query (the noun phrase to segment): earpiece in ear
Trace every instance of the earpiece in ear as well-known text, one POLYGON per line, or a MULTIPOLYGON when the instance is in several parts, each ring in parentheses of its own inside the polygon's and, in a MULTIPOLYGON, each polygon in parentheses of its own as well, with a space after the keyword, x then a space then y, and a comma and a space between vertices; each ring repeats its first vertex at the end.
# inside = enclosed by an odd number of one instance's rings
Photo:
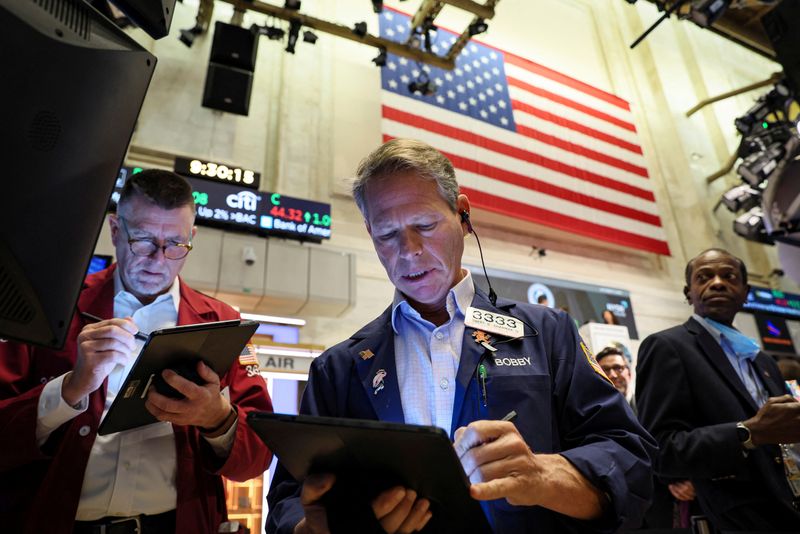
POLYGON ((473 228, 470 220, 469 213, 468 211, 464 210, 463 209, 460 213, 461 218, 462 222, 466 224, 469 233, 473 233, 473 228))

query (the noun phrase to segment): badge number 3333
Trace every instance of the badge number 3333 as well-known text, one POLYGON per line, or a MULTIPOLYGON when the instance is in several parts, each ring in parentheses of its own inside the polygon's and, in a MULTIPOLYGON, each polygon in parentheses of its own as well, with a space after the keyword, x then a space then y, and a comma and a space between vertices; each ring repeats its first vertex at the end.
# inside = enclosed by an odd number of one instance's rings
POLYGON ((520 337, 524 335, 524 328, 521 321, 513 317, 483 310, 469 306, 465 315, 465 325, 469 327, 512 338, 520 337))

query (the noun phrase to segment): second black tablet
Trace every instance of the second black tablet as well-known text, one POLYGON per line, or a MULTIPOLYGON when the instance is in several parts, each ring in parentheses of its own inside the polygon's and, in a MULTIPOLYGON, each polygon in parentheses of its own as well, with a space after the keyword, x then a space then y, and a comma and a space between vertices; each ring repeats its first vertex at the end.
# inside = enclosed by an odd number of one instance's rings
POLYGON ((166 383, 158 384, 158 379, 164 369, 170 368, 191 380, 191 373, 196 367, 197 360, 201 360, 221 376, 225 374, 258 328, 258 322, 233 320, 173 327, 152 332, 143 347, 125 381, 99 427, 98 434, 105 435, 157 422, 156 418, 145 408, 145 400, 150 387, 157 387, 163 394, 171 395, 171 388, 166 383))
POLYGON ((330 472, 337 476, 337 502, 328 508, 344 514, 359 502, 367 502, 382 491, 396 485, 414 489, 420 497, 428 498, 431 502, 432 519, 422 532, 453 533, 483 533, 492 532, 480 504, 469 495, 469 482, 447 434, 441 428, 376 421, 254 412, 248 415, 248 424, 273 451, 290 474, 301 482, 309 473, 330 472))

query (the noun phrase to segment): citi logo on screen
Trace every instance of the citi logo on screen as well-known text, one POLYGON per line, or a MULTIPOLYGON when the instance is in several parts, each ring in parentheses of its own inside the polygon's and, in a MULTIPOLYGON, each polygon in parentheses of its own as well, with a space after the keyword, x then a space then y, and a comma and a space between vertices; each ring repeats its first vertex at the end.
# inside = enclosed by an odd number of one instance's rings
POLYGON ((234 209, 242 209, 250 211, 256 211, 258 202, 261 198, 261 197, 249 191, 241 191, 235 194, 231 194, 226 197, 226 202, 228 206, 234 209))
POLYGON ((767 330, 771 335, 776 336, 776 337, 781 335, 782 334, 781 330, 777 327, 770 321, 766 321, 766 326, 767 330))

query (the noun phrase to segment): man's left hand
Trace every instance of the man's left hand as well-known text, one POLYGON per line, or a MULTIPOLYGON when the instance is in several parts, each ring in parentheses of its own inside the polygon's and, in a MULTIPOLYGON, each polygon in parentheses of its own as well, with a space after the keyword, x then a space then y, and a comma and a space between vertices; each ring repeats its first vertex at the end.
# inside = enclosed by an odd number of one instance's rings
POLYGON ((668 484, 668 489, 674 498, 680 501, 690 501, 694 500, 696 496, 695 489, 692 482, 688 480, 668 484))
POLYGON ((174 371, 169 369, 162 371, 162 376, 167 383, 186 397, 182 399, 175 399, 159 394, 153 387, 149 391, 145 407, 159 420, 179 425, 186 425, 204 428, 217 428, 227 419, 231 412, 231 406, 229 402, 220 392, 220 378, 215 372, 202 362, 197 362, 197 372, 205 384, 199 385, 181 376, 174 371))

